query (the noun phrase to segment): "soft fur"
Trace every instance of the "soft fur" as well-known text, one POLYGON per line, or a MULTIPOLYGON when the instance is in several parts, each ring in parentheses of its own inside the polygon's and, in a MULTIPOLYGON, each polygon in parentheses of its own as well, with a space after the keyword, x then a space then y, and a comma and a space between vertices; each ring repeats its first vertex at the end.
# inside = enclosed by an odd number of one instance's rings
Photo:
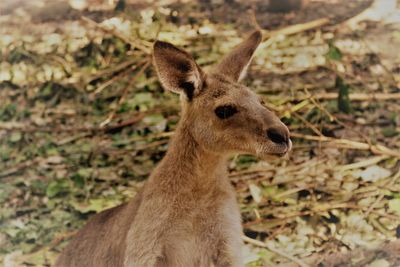
POLYGON ((258 96, 237 81, 243 76, 256 48, 261 41, 261 33, 256 31, 208 73, 202 70, 188 53, 167 43, 157 41, 154 47, 154 61, 159 78, 165 89, 182 94, 182 116, 166 155, 151 175, 145 186, 131 202, 105 211, 95 215, 70 243, 58 259, 56 266, 98 267, 105 266, 147 267, 154 266, 166 267, 213 266, 243 266, 241 255, 241 220, 234 190, 229 181, 226 171, 226 159, 233 153, 248 153, 262 157, 272 154, 283 155, 290 149, 291 144, 287 127, 271 112, 263 106, 258 96), (216 116, 214 110, 220 105, 233 105, 239 111, 230 118, 221 119, 216 116), (284 139, 284 143, 274 142, 267 137, 266 131, 273 128, 284 139))

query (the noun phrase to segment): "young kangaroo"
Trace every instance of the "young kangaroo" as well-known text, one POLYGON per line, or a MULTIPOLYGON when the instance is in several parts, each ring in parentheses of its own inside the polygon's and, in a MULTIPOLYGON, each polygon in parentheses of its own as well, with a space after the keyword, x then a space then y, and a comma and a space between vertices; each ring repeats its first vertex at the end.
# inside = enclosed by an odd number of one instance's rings
POLYGON ((217 65, 206 73, 197 65, 191 55, 169 43, 157 41, 154 46, 154 62, 161 84, 166 89, 180 94, 182 105, 182 116, 166 155, 151 175, 144 187, 132 201, 100 213, 93 217, 64 250, 55 266, 134 267, 168 266, 173 267, 243 266, 241 255, 241 220, 234 190, 229 181, 226 170, 226 160, 233 153, 245 153, 263 157, 272 154, 282 156, 290 150, 291 146, 288 128, 270 111, 264 107, 259 97, 246 87, 238 83, 243 77, 254 53, 262 38, 261 33, 256 31, 240 44, 217 65))

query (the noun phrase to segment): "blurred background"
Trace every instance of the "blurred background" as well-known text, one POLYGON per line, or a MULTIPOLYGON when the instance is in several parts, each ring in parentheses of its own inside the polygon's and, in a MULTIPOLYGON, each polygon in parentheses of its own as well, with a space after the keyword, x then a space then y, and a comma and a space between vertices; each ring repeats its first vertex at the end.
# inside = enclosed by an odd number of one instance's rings
POLYGON ((6 266, 50 266, 71 237, 93 214, 126 201, 133 197, 147 179, 148 175, 164 154, 179 117, 179 100, 177 96, 163 90, 157 80, 151 61, 152 44, 157 39, 170 42, 191 52, 199 64, 205 68, 216 62, 255 28, 263 28, 264 40, 257 52, 245 81, 290 128, 295 147, 287 158, 265 162, 245 155, 232 158, 228 166, 231 180, 238 194, 246 238, 243 250, 247 266, 400 266, 400 65, 400 1, 392 0, 164 0, 160 1, 136 0, 2 0, 0 4, 0 261, 6 266))

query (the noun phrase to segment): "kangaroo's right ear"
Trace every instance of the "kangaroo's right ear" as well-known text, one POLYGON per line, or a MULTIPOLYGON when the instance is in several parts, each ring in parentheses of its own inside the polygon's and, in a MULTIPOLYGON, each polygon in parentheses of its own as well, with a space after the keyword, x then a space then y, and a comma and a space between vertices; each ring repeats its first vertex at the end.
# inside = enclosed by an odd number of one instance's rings
POLYGON ((245 76, 249 65, 256 49, 262 40, 262 34, 260 30, 256 30, 245 40, 237 46, 231 52, 224 56, 220 63, 214 67, 214 72, 226 75, 236 81, 242 80, 245 76))
POLYGON ((200 92, 202 87, 204 74, 191 55, 183 50, 180 49, 167 42, 157 41, 154 45, 154 51, 153 56, 154 62, 159 79, 165 89, 178 93, 184 93, 187 97, 189 101, 200 92))

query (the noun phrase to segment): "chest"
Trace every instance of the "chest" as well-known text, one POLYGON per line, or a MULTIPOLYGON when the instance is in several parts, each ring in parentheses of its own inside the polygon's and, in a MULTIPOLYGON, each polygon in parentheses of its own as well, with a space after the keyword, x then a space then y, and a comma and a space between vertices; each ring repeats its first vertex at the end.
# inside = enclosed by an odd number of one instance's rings
POLYGON ((135 217, 127 236, 128 244, 125 254, 126 262, 133 262, 135 266, 208 266, 225 251, 240 251, 241 243, 241 218, 233 188, 216 188, 207 191, 191 190, 185 188, 179 191, 180 193, 163 196, 162 192, 146 195, 135 217), (156 259, 157 265, 152 261, 156 259))
POLYGON ((235 198, 228 198, 218 203, 214 203, 210 206, 204 205, 200 208, 199 207, 193 211, 186 214, 185 219, 178 220, 171 224, 171 229, 165 237, 162 243, 166 244, 163 251, 164 259, 169 263, 164 266, 208 266, 227 250, 234 250, 235 247, 240 250, 241 244, 241 235, 242 231, 240 213, 235 198))
POLYGON ((204 239, 211 238, 210 235, 215 236, 219 238, 223 235, 230 235, 239 231, 241 231, 241 217, 235 193, 232 187, 229 184, 229 190, 211 190, 207 192, 203 192, 200 196, 192 195, 187 195, 185 200, 181 200, 181 205, 172 208, 177 213, 176 221, 184 226, 186 232, 191 232, 194 236, 203 237, 204 239))

